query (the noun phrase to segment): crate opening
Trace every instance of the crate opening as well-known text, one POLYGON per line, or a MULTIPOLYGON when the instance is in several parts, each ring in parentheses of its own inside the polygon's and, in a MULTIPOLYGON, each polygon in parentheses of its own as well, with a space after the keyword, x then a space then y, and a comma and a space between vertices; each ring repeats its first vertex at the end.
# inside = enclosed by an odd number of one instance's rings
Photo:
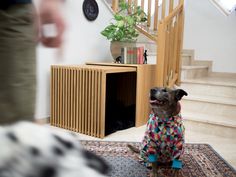
POLYGON ((107 74, 106 89, 106 97, 105 128, 105 136, 114 132, 136 126, 135 125, 135 121, 136 103, 136 72, 127 72, 125 73, 115 73, 107 74))

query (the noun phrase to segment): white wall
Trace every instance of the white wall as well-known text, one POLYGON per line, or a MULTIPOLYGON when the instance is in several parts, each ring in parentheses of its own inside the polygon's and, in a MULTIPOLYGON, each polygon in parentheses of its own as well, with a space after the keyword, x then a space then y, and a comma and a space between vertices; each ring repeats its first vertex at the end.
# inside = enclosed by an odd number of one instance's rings
POLYGON ((89 61, 111 61, 110 48, 110 42, 105 39, 100 33, 104 27, 108 24, 112 17, 112 14, 108 11, 106 6, 102 0, 97 0, 99 8, 99 14, 96 20, 92 22, 87 21, 83 15, 82 6, 83 0, 67 0, 63 7, 65 16, 67 29, 66 30, 64 46, 60 49, 49 49, 39 46, 37 50, 37 81, 38 79, 37 88, 36 113, 35 116, 37 118, 44 118, 49 117, 50 111, 50 65, 55 64, 83 64, 89 61))
MULTIPOLYGON (((100 33, 103 28, 107 25, 112 17, 103 0, 96 0, 99 6, 99 17, 93 22, 86 21, 82 11, 82 6, 83 0, 66 0, 64 6, 64 10, 67 26, 64 45, 61 49, 49 49, 39 46, 37 52, 37 78, 38 76, 36 111, 35 118, 45 118, 49 116, 50 112, 50 65, 55 64, 83 64, 88 61, 96 61, 100 62, 105 61, 112 61, 109 49, 110 43, 100 33)), ((184 41, 184 49, 194 49, 195 51, 196 59, 209 60, 213 60, 214 62, 213 70, 220 72, 236 72, 236 63, 235 59, 236 49, 236 18, 235 14, 229 17, 224 16, 207 0, 185 0, 186 2, 185 26, 184 41)))
POLYGON ((236 13, 234 13, 229 16, 225 16, 208 0, 186 0, 185 13, 185 23, 184 40, 183 49, 195 49, 195 59, 200 60, 213 60, 213 71, 218 72, 231 72, 236 73, 236 13))

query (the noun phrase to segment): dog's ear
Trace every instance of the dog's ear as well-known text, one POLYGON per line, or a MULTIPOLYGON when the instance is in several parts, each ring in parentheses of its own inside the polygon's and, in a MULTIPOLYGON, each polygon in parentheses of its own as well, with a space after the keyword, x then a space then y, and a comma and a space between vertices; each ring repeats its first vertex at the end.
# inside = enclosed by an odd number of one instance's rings
POLYGON ((185 90, 180 89, 176 89, 175 92, 175 97, 177 101, 181 100, 184 95, 187 96, 188 95, 187 92, 183 91, 185 90))

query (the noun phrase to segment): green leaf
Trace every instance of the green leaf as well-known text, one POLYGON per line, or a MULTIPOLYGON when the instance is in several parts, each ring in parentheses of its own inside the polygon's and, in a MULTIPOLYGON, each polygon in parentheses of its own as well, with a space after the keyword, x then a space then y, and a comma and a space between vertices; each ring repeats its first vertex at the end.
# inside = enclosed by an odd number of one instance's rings
POLYGON ((108 36, 110 34, 108 32, 104 30, 103 32, 102 30, 101 34, 104 36, 108 36))
POLYGON ((119 26, 119 28, 124 26, 124 21, 118 21, 116 25, 118 28, 119 26))
POLYGON ((133 25, 135 21, 133 20, 135 19, 129 16, 127 17, 127 21, 129 25, 133 25))
POLYGON ((120 6, 121 10, 125 10, 128 9, 128 4, 124 1, 126 0, 122 0, 119 4, 119 8, 120 6))
POLYGON ((123 19, 123 17, 121 15, 117 14, 114 15, 115 20, 119 21, 123 19))

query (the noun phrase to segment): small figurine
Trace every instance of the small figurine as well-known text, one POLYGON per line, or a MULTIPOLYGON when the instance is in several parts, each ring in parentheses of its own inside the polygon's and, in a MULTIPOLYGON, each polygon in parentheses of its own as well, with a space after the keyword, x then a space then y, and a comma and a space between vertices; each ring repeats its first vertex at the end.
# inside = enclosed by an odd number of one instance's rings
POLYGON ((120 56, 118 56, 115 60, 114 62, 120 64, 121 62, 122 57, 120 56))
POLYGON ((146 49, 143 55, 144 59, 143 64, 147 64, 147 58, 148 54, 147 56, 147 51, 146 49))

